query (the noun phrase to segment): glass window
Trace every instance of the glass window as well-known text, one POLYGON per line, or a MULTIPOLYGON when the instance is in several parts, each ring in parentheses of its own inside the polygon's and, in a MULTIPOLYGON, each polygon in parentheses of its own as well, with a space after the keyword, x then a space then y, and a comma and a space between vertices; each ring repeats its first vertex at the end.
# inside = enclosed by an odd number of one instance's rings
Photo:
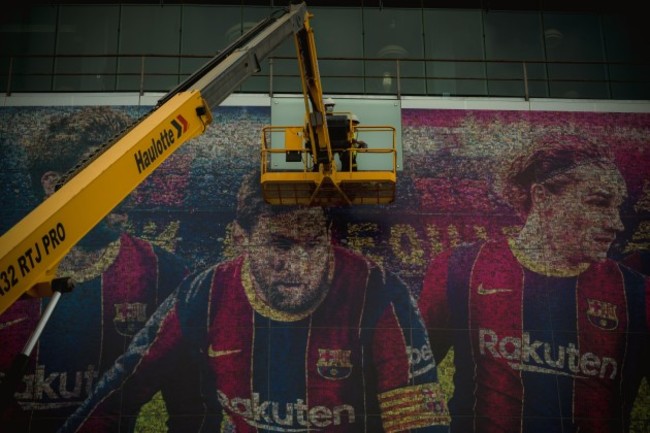
POLYGON ((180 27, 181 7, 176 5, 122 5, 119 44, 120 55, 132 55, 132 58, 120 58, 118 64, 118 79, 117 90, 128 91, 140 91, 141 72, 144 72, 144 90, 155 91, 168 91, 180 82, 179 60, 178 55, 180 51, 180 27))
MULTIPOLYGON (((2 12, 3 16, 0 37, 0 47, 2 55, 14 56, 12 62, 11 91, 19 92, 24 91, 36 92, 52 90, 52 74, 54 62, 55 46, 56 18, 57 8, 53 6, 34 6, 28 9, 18 9, 13 13, 11 13, 12 8, 4 8, 2 12), (26 55, 36 55, 33 57, 26 57, 26 55)), ((7 80, 3 79, 2 86, 6 87, 7 80)))
POLYGON ((601 28, 598 15, 593 14, 543 13, 544 35, 548 64, 550 97, 569 98, 609 98, 607 68, 601 63, 605 61, 601 28))
POLYGON ((547 96, 546 85, 546 77, 540 16, 538 12, 522 12, 488 11, 484 13, 485 27, 485 44, 487 64, 488 84, 488 95, 493 96, 508 96, 525 97, 524 66, 528 81, 529 96, 547 96))
POLYGON ((427 59, 431 59, 426 62, 427 94, 432 95, 485 95, 487 91, 485 76, 482 18, 480 10, 424 9, 425 54, 427 59))
POLYGON ((119 6, 115 5, 97 6, 76 5, 72 6, 61 6, 59 14, 59 27, 56 50, 57 54, 72 55, 80 55, 76 57, 56 57, 56 71, 57 75, 54 82, 54 91, 115 91, 117 60, 115 56, 117 52, 119 13, 119 6), (83 57, 83 55, 94 55, 91 57, 83 57), (101 54, 108 54, 104 58, 101 54))
POLYGON ((314 7, 309 9, 314 15, 311 24, 314 30, 315 39, 324 94, 364 94, 363 67, 363 55, 362 14, 360 8, 350 8, 314 7), (357 60, 339 60, 347 58, 357 60))
MULTIPOLYGON (((271 75, 270 58, 261 62, 261 70, 243 82, 240 89, 244 92, 265 93, 269 92, 271 75)), ((280 60, 274 61, 273 68, 273 74, 286 74, 290 71, 297 71, 297 65, 295 62, 295 50, 292 38, 288 38, 277 48, 271 53, 269 57, 276 56, 285 56, 292 57, 292 60, 280 60)), ((248 31, 260 22, 267 18, 278 9, 265 6, 246 6, 242 8, 242 28, 243 32, 248 31)), ((286 79, 280 79, 280 81, 274 81, 274 91, 285 91, 280 89, 287 84, 286 79), (276 86, 280 88, 275 89, 276 86)), ((296 92, 300 92, 300 84, 294 81, 292 91, 296 92)), ((291 79, 287 82, 291 85, 291 79)))
POLYGON ((650 29, 644 21, 646 17, 626 15, 613 15, 603 17, 603 28, 607 61, 615 63, 609 65, 608 73, 611 81, 610 88, 614 99, 650 99, 650 65, 648 61, 650 57, 650 29))
MULTIPOLYGON (((521 10, 466 8, 444 9, 428 0, 394 0, 382 2, 365 0, 362 6, 328 6, 319 1, 310 6, 324 94, 378 94, 524 96, 524 74, 528 84, 528 95, 532 97, 650 99, 650 29, 643 14, 578 12, 542 12, 535 8, 521 10)), ((5 9, 0 25, 0 90, 18 92, 76 91, 168 91, 197 70, 234 39, 290 2, 263 0, 244 4, 235 0, 218 4, 45 4, 5 9)), ((302 93, 293 39, 289 37, 270 55, 275 59, 262 61, 260 72, 246 79, 236 91, 263 93, 302 93)))
POLYGON ((424 47, 422 23, 422 10, 418 9, 378 8, 363 8, 364 46, 366 85, 366 93, 375 94, 398 94, 398 79, 399 75, 399 91, 403 94, 412 94, 416 95, 425 94, 425 88, 424 83, 425 71, 423 59, 424 55, 424 47), (397 62, 396 59, 413 59, 408 61, 397 62))
POLYGON ((241 7, 225 6, 183 5, 181 44, 181 54, 190 58, 183 58, 181 64, 181 72, 188 77, 218 53, 239 37, 242 32, 241 7))

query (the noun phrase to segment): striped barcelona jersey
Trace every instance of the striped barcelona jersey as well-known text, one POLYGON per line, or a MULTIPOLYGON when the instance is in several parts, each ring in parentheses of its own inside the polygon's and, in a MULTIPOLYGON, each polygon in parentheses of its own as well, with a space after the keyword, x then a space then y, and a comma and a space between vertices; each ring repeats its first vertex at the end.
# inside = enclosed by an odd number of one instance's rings
POLYGON ((506 240, 464 247, 442 254, 433 261, 427 273, 419 304, 430 335, 434 355, 440 360, 453 344, 454 350, 454 395, 450 402, 451 430, 457 432, 598 432, 607 433, 628 431, 631 410, 641 378, 650 376, 650 343, 648 319, 650 311, 648 280, 643 276, 611 260, 594 264, 578 275, 551 276, 535 272, 519 264, 506 240))
MULTIPOLYGON (((73 275, 77 284, 72 292, 64 294, 47 324, 31 357, 31 363, 15 395, 20 412, 14 411, 0 418, 0 425, 11 425, 10 431, 54 432, 65 420, 88 396, 100 377, 122 353, 133 335, 142 327, 161 301, 179 284, 187 271, 181 262, 173 256, 142 240, 124 234, 116 241, 111 243, 97 265, 73 275)), ((7 370, 13 356, 21 351, 40 317, 42 305, 40 299, 25 299, 17 302, 1 316, 0 337, 2 352, 0 359, 0 370, 7 370)))
MULTIPOLYGON (((355 433, 434 432, 449 431, 446 402, 438 386, 435 366, 424 326, 407 289, 394 277, 387 276, 360 256, 335 247, 331 284, 325 297, 313 311, 293 314, 272 311, 257 301, 253 291, 246 258, 240 258, 217 266, 188 281, 179 294, 180 300, 165 307, 136 339, 121 363, 123 368, 110 374, 115 378, 102 384, 110 389, 126 381, 126 388, 141 392, 142 403, 154 393, 159 381, 181 381, 183 372, 171 365, 186 365, 176 357, 192 351, 199 358, 203 405, 208 406, 202 421, 202 432, 235 431, 239 433, 302 432, 355 433)), ((103 408, 107 391, 100 385, 97 396, 75 417, 85 423, 83 431, 105 431, 103 408)))

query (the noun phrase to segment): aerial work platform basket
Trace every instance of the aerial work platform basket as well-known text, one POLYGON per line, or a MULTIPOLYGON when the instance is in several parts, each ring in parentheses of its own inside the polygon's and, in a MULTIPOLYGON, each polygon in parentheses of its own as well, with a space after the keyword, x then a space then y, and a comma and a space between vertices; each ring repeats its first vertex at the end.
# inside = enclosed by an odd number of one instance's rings
POLYGON ((397 159, 396 142, 396 129, 391 126, 356 126, 356 132, 365 134, 370 144, 367 148, 348 147, 331 149, 330 164, 317 164, 314 160, 317 150, 311 149, 305 139, 306 133, 302 127, 288 126, 267 126, 262 130, 261 164, 261 182, 264 198, 267 203, 282 205, 335 206, 370 204, 389 204, 395 200, 397 159), (348 171, 341 170, 343 158, 349 158, 348 171), (390 143, 387 147, 373 146, 373 142, 390 143), (358 168, 353 169, 352 158, 356 158, 358 168), (382 139, 372 140, 375 135, 383 135, 382 139), (339 154, 338 162, 333 158, 333 154, 339 154))

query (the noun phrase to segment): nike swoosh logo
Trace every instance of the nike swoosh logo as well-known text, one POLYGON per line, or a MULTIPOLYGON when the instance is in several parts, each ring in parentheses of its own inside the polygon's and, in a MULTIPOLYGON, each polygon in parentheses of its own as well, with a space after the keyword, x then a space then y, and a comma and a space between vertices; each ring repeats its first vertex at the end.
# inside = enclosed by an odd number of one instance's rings
POLYGON ((477 289, 477 293, 480 295, 490 295, 500 293, 508 292, 512 292, 512 289, 500 288, 485 289, 482 283, 480 283, 477 289))
POLYGON ((22 317, 8 322, 0 323, 0 330, 4 329, 21 322, 27 319, 27 317, 22 317))
POLYGON ((214 350, 210 344, 208 351, 208 356, 214 358, 218 357, 225 356, 241 352, 241 350, 214 350))

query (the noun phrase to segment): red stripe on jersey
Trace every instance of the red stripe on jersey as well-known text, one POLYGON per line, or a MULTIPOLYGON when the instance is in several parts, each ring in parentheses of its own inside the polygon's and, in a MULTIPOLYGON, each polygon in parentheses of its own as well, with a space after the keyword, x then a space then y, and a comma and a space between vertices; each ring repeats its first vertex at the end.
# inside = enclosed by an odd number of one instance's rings
MULTIPOLYGON (((113 263, 102 273, 102 295, 103 325, 104 338, 120 338, 119 336, 132 336, 144 325, 159 303, 157 290, 158 286, 158 260, 150 244, 125 234, 120 237, 120 247, 119 252, 113 263)), ((109 358, 112 359, 122 353, 122 345, 120 351, 109 358)))
POLYGON ((475 369, 475 383, 493 385, 478 387, 475 397, 476 405, 475 415, 477 424, 484 420, 491 420, 477 430, 486 432, 497 431, 520 431, 520 417, 500 417, 492 413, 496 407, 503 414, 522 414, 524 394, 521 373, 510 367, 509 363, 515 362, 519 365, 520 359, 508 359, 510 353, 519 353, 514 347, 509 347, 501 341, 491 349, 499 352, 499 357, 482 354, 490 340, 490 336, 485 334, 486 329, 500 335, 512 335, 521 334, 522 327, 523 289, 523 270, 511 252, 506 242, 484 244, 476 259, 471 272, 469 298, 469 326, 472 331, 472 344, 475 369), (480 339, 488 342, 481 344, 480 339))
MULTIPOLYGON (((207 353, 210 368, 214 371, 215 387, 229 396, 252 396, 252 373, 254 340, 254 314, 243 288, 241 274, 243 257, 234 261, 218 267, 214 275, 211 287, 210 309, 208 316, 211 323, 206 325, 209 330, 207 353), (223 309, 224 304, 229 307, 223 309)), ((250 427, 243 422, 242 417, 235 417, 234 421, 243 424, 237 428, 247 432, 250 427)))
POLYGON ((606 421, 620 416, 619 409, 611 402, 622 401, 619 387, 612 386, 612 381, 621 376, 624 359, 617 354, 624 354, 627 343, 626 338, 620 338, 628 330, 628 321, 623 277, 617 265, 610 260, 593 265, 578 278, 578 289, 577 308, 580 363, 579 369, 582 375, 590 375, 590 379, 580 378, 574 379, 574 417, 580 420, 581 428, 591 432, 608 432, 613 427, 606 421))
MULTIPOLYGON (((352 374, 352 369, 358 372, 362 366, 362 354, 359 349, 360 343, 359 327, 367 294, 368 273, 368 263, 360 257, 340 248, 334 248, 335 268, 332 281, 327 295, 313 315, 311 321, 306 363, 307 402, 310 407, 317 406, 331 407, 341 404, 341 396, 350 396, 350 402, 358 396, 359 383, 355 380, 337 380, 322 367, 327 359, 336 358, 337 368, 343 370, 342 375, 352 374)), ((329 426, 336 432, 336 426, 329 426)), ((337 428, 345 430, 343 425, 337 428)))

